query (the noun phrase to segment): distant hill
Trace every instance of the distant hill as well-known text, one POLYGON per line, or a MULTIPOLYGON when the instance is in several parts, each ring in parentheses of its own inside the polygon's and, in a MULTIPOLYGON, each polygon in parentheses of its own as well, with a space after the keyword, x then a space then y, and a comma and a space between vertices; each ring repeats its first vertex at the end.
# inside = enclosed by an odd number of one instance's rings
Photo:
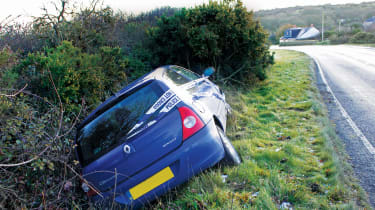
POLYGON ((278 9, 267 10, 263 10, 255 12, 255 17, 259 19, 264 28, 272 34, 276 33, 277 29, 281 26, 287 24, 291 24, 299 26, 308 26, 313 23, 317 29, 321 30, 322 12, 325 16, 325 31, 333 30, 337 31, 338 29, 340 20, 342 20, 341 27, 342 31, 347 31, 362 27, 362 23, 368 18, 375 16, 375 1, 373 2, 369 2, 358 4, 353 4, 331 5, 330 4, 319 6, 302 6, 278 9))

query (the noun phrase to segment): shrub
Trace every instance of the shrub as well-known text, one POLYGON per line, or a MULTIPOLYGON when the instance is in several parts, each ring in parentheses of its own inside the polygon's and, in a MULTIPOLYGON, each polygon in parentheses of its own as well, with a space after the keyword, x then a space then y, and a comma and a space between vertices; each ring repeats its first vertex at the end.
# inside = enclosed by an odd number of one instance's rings
POLYGON ((1 88, 5 88, 7 89, 12 88, 18 77, 17 73, 13 71, 13 66, 16 64, 17 60, 17 55, 12 52, 9 48, 3 48, 0 52, 0 86, 1 88))
POLYGON ((129 55, 128 58, 128 64, 127 73, 129 76, 129 82, 130 82, 142 76, 152 70, 151 61, 153 60, 152 55, 149 49, 144 48, 142 45, 139 45, 134 47, 132 51, 129 55))
POLYGON ((120 89, 123 85, 127 83, 127 77, 126 73, 128 65, 128 60, 123 56, 119 47, 101 47, 99 50, 99 60, 98 67, 104 74, 105 78, 103 82, 104 88, 104 92, 107 92, 106 96, 107 95, 116 91, 120 89))
POLYGON ((167 64, 175 64, 185 66, 194 70, 199 73, 205 68, 209 66, 214 66, 217 70, 217 75, 218 79, 234 82, 239 81, 239 82, 252 80, 255 76, 260 79, 265 79, 265 68, 274 61, 268 50, 267 39, 268 36, 261 26, 259 22, 253 19, 253 13, 248 11, 243 5, 241 1, 225 1, 221 2, 211 1, 209 3, 189 9, 183 9, 177 12, 174 16, 161 18, 156 27, 149 30, 150 42, 150 49, 153 51, 154 67, 167 64))
POLYGON ((353 43, 360 43, 358 44, 365 43, 375 43, 375 34, 367 32, 359 32, 354 35, 354 36, 350 38, 350 42, 353 43))
POLYGON ((348 43, 350 38, 351 38, 351 35, 346 33, 342 33, 344 34, 337 35, 335 34, 329 37, 329 41, 330 40, 332 44, 341 44, 348 43))
POLYGON ((81 99, 84 98, 88 105, 96 105, 107 97, 112 93, 118 90, 126 81, 126 75, 125 73, 127 62, 122 56, 119 48, 102 47, 99 53, 95 54, 91 54, 83 53, 80 49, 73 46, 71 42, 66 41, 57 47, 48 49, 44 52, 39 52, 31 54, 24 60, 18 68, 20 73, 24 76, 24 81, 29 82, 33 91, 38 95, 52 99, 56 104, 59 100, 54 93, 54 88, 51 84, 50 79, 53 79, 63 103, 68 111, 78 112, 81 99))

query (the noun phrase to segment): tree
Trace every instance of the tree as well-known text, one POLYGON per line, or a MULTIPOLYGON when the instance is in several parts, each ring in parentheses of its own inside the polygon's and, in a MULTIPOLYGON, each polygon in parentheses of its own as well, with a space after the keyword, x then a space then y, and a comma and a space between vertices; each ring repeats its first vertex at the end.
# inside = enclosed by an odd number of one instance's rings
POLYGON ((117 18, 113 13, 112 9, 108 7, 104 8, 97 8, 97 6, 102 0, 92 0, 89 6, 78 11, 72 6, 70 0, 58 0, 59 4, 55 2, 51 2, 55 9, 55 12, 50 12, 46 7, 42 8, 43 14, 42 16, 34 18, 33 25, 33 33, 38 35, 39 38, 44 41, 46 46, 51 47, 55 47, 61 44, 65 40, 73 42, 75 46, 80 48, 86 52, 93 52, 103 46, 111 45, 113 35, 117 18))
POLYGON ((66 23, 66 16, 68 15, 72 15, 74 11, 69 8, 69 0, 60 0, 60 8, 55 2, 51 2, 55 8, 55 10, 56 14, 53 14, 48 11, 46 7, 43 7, 42 9, 44 13, 41 17, 36 17, 34 20, 34 24, 33 24, 35 32, 39 34, 41 38, 42 38, 46 39, 49 43, 50 45, 55 46, 56 46, 62 42, 60 41, 64 40, 64 38, 60 27, 64 24, 66 23))

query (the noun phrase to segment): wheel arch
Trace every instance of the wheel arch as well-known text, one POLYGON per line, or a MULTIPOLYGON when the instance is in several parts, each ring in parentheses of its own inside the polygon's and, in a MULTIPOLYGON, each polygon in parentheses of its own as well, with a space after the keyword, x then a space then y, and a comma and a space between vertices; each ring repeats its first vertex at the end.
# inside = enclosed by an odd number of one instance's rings
POLYGON ((219 126, 224 132, 225 130, 221 122, 218 117, 217 118, 214 114, 213 117, 215 125, 219 126))

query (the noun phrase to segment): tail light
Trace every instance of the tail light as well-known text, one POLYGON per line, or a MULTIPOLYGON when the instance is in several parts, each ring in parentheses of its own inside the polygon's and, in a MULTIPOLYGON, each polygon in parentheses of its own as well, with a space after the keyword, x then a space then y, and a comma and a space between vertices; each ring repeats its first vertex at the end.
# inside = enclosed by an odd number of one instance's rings
POLYGON ((204 125, 200 118, 196 115, 194 111, 193 111, 187 107, 181 107, 177 110, 179 110, 182 122, 183 130, 183 141, 185 140, 201 129, 204 125))

